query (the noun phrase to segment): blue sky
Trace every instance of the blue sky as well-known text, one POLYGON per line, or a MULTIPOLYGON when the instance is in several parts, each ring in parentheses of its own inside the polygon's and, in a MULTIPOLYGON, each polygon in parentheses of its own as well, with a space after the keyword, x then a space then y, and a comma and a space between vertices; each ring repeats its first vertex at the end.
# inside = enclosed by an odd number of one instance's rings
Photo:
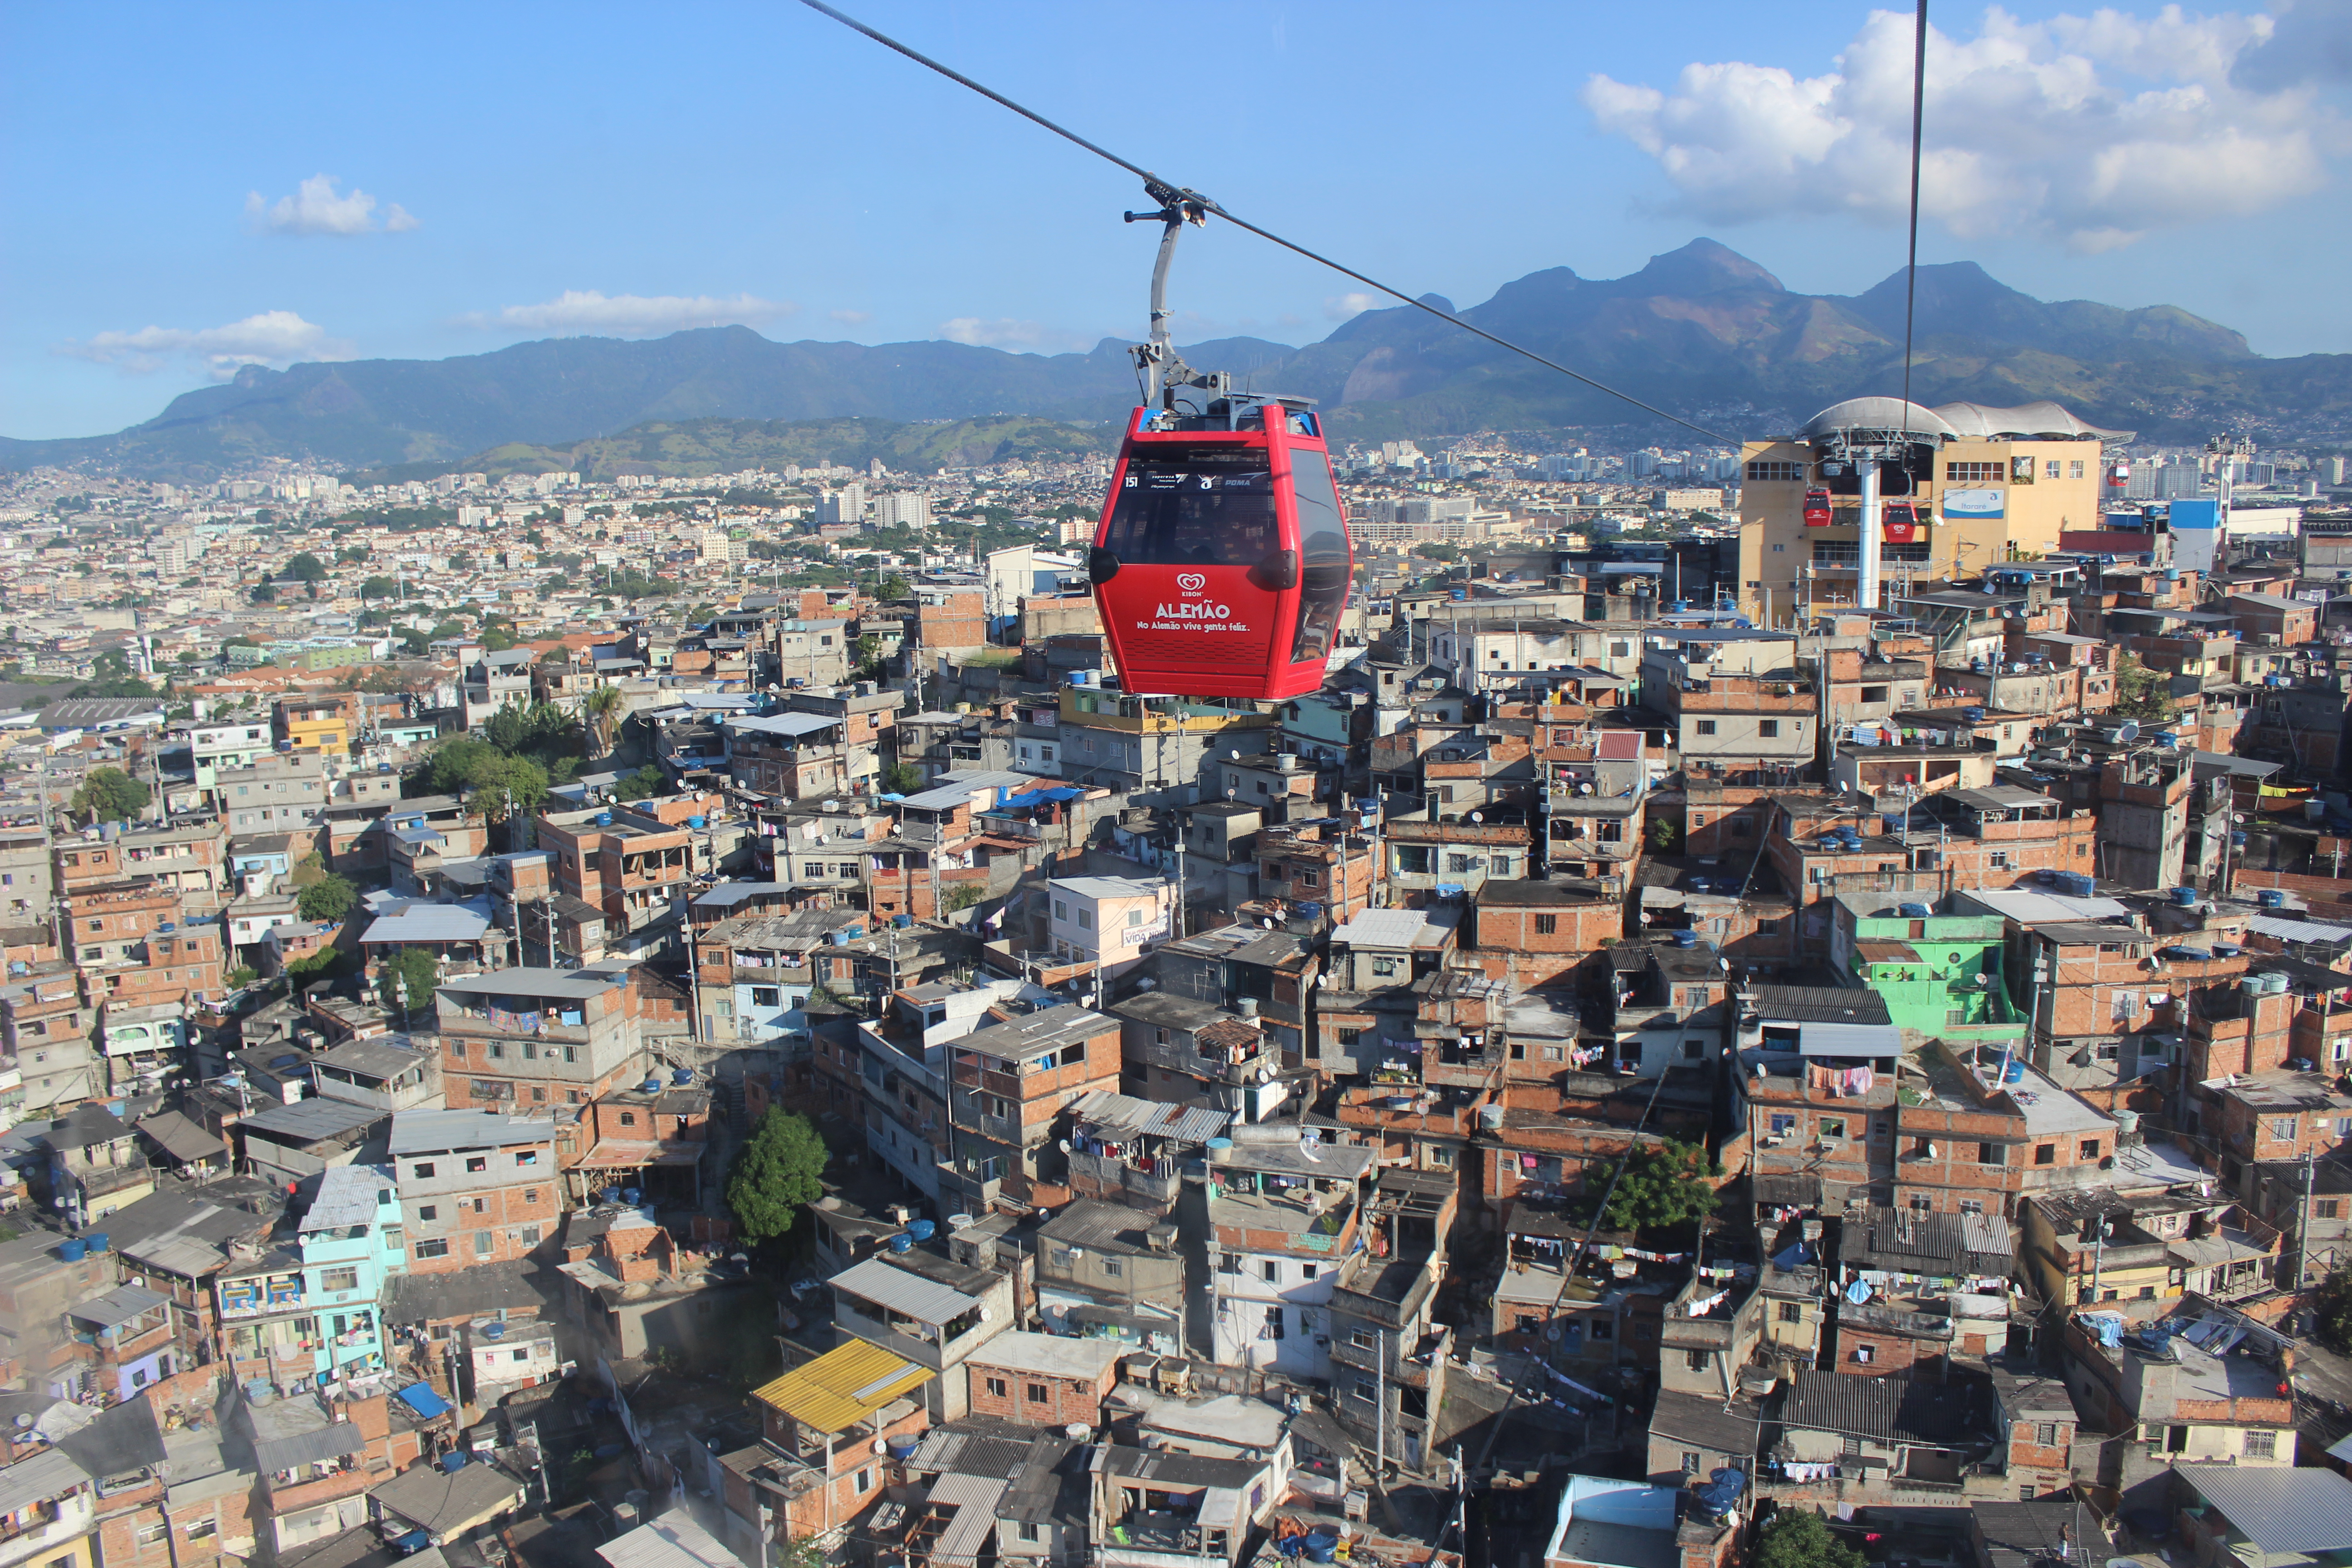
MULTIPOLYGON (((739 319, 778 339, 949 337, 1049 352, 1139 332, 1152 234, 1118 220, 1142 198, 1130 178, 788 0, 693 7, 12 6, 0 18, 0 435, 74 436, 121 427, 248 359, 449 356, 571 330, 649 335, 680 324, 739 319)), ((971 4, 862 0, 845 7, 1249 216, 1398 284, 1468 303, 1539 267, 1611 277, 1706 233, 1809 291, 1857 291, 1898 268, 1909 21, 1855 5, 1643 5, 971 4)), ((2175 304, 2242 329, 2263 353, 2352 352, 2352 300, 2341 287, 2346 5, 2336 1, 2267 16, 2034 5, 1937 10, 1927 260, 1968 258, 2041 297, 2175 304)), ((1226 227, 1189 235, 1174 288, 1186 339, 1239 331, 1309 342, 1353 310, 1349 283, 1226 227)))

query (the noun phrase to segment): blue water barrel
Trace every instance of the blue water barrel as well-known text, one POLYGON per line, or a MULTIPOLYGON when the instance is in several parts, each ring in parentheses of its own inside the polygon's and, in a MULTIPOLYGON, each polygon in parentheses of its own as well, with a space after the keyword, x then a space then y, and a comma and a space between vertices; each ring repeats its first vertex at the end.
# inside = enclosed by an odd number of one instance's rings
POLYGON ((682 1086, 691 1084, 694 1078, 693 1068, 680 1067, 673 1069, 672 1077, 674 1084, 682 1086))
POLYGON ((481 1331, 481 1337, 487 1341, 495 1342, 502 1340, 506 1331, 506 1324, 502 1321, 493 1321, 483 1325, 481 1331))
POLYGON ((441 1456, 440 1464, 445 1472, 453 1474, 465 1468, 470 1459, 470 1454, 464 1449, 451 1451, 441 1456))
POLYGON ((620 1189, 616 1186, 606 1186, 600 1191, 600 1202, 606 1204, 616 1203, 619 1199, 620 1189))
POLYGON ((656 1077, 649 1077, 640 1084, 640 1092, 652 1093, 658 1092, 662 1086, 660 1079, 656 1077))
POLYGON ((595 818, 595 826, 602 827, 613 826, 613 813, 609 811, 601 811, 595 818))
POLYGON ((2192 887, 2177 887, 2170 889, 2170 898, 2173 904, 2179 907, 2193 907, 2197 901, 2197 890, 2192 887))
POLYGON ((622 1201, 625 1205, 635 1206, 640 1203, 643 1194, 640 1188, 623 1188, 622 1193, 622 1201))
POLYGON ((83 1239, 86 1241, 88 1253, 91 1255, 102 1254, 108 1251, 110 1244, 110 1236, 104 1232, 89 1233, 83 1239))
POLYGON ((1674 933, 1674 944, 1678 948, 1692 948, 1697 945, 1697 937, 1695 932, 1687 931, 1678 931, 1674 933))
POLYGON ((707 818, 701 816, 693 816, 687 818, 687 825, 690 829, 700 830, 707 826, 707 818))
POLYGON ((895 1436, 885 1439, 890 1458, 902 1463, 911 1458, 919 1447, 919 1439, 911 1436, 895 1436))
POLYGON ((911 1251, 914 1244, 912 1237, 903 1232, 891 1236, 888 1243, 889 1250, 894 1253, 903 1254, 911 1251))
POLYGON ((936 1223, 929 1219, 916 1219, 908 1223, 906 1234, 916 1243, 927 1242, 936 1234, 936 1223))
POLYGON ((2279 909, 2284 907, 2284 894, 2283 890, 2274 889, 2257 889, 2256 898, 2258 906, 2264 909, 2279 909))
POLYGON ((2013 1061, 2009 1064, 2003 1078, 2003 1083, 2018 1083, 2023 1080, 2025 1070, 2025 1064, 2021 1061, 2013 1061))
POLYGON ((88 1249, 86 1241, 79 1238, 69 1238, 60 1243, 59 1253, 62 1259, 69 1262, 82 1260, 88 1249))
POLYGON ((900 913, 892 916, 892 924, 895 929, 909 929, 913 921, 910 914, 900 913))

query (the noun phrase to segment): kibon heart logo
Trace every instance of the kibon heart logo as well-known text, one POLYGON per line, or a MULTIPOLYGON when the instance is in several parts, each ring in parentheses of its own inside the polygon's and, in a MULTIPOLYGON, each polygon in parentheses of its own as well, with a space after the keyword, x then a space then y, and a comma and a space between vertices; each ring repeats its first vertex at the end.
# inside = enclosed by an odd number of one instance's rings
POLYGON ((1203 574, 1192 573, 1180 574, 1175 581, 1181 591, 1187 594, 1195 594, 1201 592, 1205 585, 1205 578, 1203 574))

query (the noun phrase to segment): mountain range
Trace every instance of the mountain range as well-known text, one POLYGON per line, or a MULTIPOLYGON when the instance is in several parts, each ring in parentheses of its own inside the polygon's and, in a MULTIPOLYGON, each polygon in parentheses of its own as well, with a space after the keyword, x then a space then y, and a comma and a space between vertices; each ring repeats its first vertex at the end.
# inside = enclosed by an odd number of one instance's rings
MULTIPOLYGON (((0 440, 0 466, 102 462, 144 477, 194 479, 260 457, 302 458, 336 469, 410 475, 485 465, 497 448, 536 447, 553 457, 590 447, 586 466, 719 462, 712 421, 761 421, 770 446, 782 426, 821 421, 979 422, 1016 416, 1093 428, 1114 423, 1134 401, 1135 384, 1122 344, 1108 339, 1088 353, 1043 356, 944 342, 782 343, 734 326, 692 331, 646 342, 567 337, 439 361, 360 361, 242 370, 230 382, 179 395, 158 417, 110 436, 45 441, 0 440)), ((1588 279, 1563 267, 1518 278, 1461 317, 1732 439, 1780 435, 1844 396, 1900 390, 1906 302, 1901 271, 1858 296, 1802 295, 1724 245, 1700 238, 1622 279, 1588 279)), ((2352 354, 2263 358, 2236 331, 2167 305, 2130 310, 2087 301, 2043 302, 1962 261, 1920 268, 1917 277, 1914 399, 2010 405, 2048 396, 2093 424, 2168 443, 2240 430, 2269 445, 2341 440, 2352 427, 2352 354)), ((1360 313, 1320 342, 1297 349, 1244 336, 1185 346, 1194 366, 1233 371, 1253 386, 1318 398, 1337 435, 1354 439, 1443 437, 1488 429, 1609 432, 1621 438, 1674 438, 1676 427, 1418 310, 1402 306, 1360 313)), ((1025 424, 965 440, 962 453, 1054 438, 1025 424)))

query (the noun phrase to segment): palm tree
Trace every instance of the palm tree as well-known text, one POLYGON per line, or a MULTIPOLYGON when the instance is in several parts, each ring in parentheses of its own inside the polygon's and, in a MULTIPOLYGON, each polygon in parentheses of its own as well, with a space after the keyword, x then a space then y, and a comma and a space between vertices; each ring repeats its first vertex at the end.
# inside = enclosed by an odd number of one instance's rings
POLYGON ((583 711, 587 721, 590 735, 597 754, 602 755, 610 751, 613 730, 625 700, 624 695, 617 686, 606 685, 592 689, 583 700, 583 711))

